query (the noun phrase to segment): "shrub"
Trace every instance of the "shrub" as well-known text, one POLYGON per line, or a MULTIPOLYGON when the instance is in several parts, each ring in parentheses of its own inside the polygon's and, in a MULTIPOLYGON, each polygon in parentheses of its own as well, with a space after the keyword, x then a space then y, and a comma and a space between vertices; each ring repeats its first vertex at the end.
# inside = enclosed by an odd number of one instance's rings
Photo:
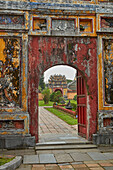
POLYGON ((58 102, 60 102, 60 98, 62 95, 60 91, 56 91, 58 92, 55 92, 54 98, 54 102, 60 103, 58 102))
POLYGON ((50 98, 50 92, 49 88, 47 88, 42 91, 44 103, 47 104, 49 102, 50 98))
POLYGON ((50 101, 54 102, 54 97, 55 93, 54 91, 51 95, 50 93, 50 101))
POLYGON ((76 101, 77 99, 77 95, 75 95, 73 99, 74 100, 76 101))
POLYGON ((77 108, 77 104, 73 103, 71 103, 71 105, 75 111, 77 108))
POLYGON ((61 104, 65 104, 65 99, 62 97, 59 98, 61 104))
POLYGON ((59 103, 63 98, 61 97, 62 95, 60 91, 56 91, 58 92, 53 92, 50 96, 50 101, 59 103))

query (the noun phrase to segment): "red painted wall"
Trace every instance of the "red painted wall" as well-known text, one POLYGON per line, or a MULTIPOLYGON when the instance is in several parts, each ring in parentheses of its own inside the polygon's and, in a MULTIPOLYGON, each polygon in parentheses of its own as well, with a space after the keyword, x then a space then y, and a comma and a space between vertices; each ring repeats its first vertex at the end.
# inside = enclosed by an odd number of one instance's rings
POLYGON ((96 127, 97 121, 96 123, 97 107, 97 42, 96 38, 88 38, 86 37, 82 38, 78 37, 70 38, 72 37, 67 38, 61 37, 30 37, 29 40, 29 72, 28 76, 29 80, 28 85, 28 110, 30 114, 30 130, 31 134, 36 136, 36 140, 38 140, 38 93, 37 88, 38 90, 38 84, 40 76, 44 73, 44 71, 55 65, 60 64, 65 64, 73 67, 79 70, 84 77, 86 82, 87 92, 89 96, 90 114, 90 118, 89 139, 91 139, 92 134, 97 132, 96 131, 96 127))

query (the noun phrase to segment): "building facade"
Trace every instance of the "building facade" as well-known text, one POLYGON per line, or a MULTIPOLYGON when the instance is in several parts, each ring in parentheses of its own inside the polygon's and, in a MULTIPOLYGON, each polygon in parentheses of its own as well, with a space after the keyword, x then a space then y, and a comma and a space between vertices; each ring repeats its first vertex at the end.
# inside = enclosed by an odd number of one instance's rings
POLYGON ((76 75, 74 79, 72 82, 68 83, 67 88, 67 98, 69 99, 73 99, 76 94, 77 96, 77 86, 76 75))
POLYGON ((63 97, 67 97, 67 81, 65 75, 61 76, 63 75, 51 75, 48 81, 49 82, 48 86, 49 84, 50 93, 57 92, 55 91, 60 91, 63 97))
POLYGON ((77 80, 79 89, 77 89, 79 95, 78 99, 79 107, 78 111, 82 116, 84 120, 80 129, 80 134, 84 133, 85 137, 89 140, 93 138, 96 143, 112 143, 113 141, 113 92, 113 13, 113 4, 112 0, 42 0, 11 0, 13 1, 5 0, 1 0, 0 3, 0 136, 3 141, 3 147, 8 148, 19 146, 29 146, 34 141, 38 141, 38 83, 41 76, 44 72, 46 70, 53 66, 61 64, 68 65, 75 68, 79 72, 77 80), (15 142, 19 136, 20 143, 11 142, 9 146, 7 140, 14 141, 15 135, 16 137, 15 142), (84 100, 84 104, 82 104, 82 100, 84 100))

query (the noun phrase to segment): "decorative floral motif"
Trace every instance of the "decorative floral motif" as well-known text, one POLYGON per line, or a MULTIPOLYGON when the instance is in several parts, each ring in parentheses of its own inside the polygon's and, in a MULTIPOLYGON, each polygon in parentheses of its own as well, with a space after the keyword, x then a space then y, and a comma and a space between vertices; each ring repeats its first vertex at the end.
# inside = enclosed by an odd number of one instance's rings
POLYGON ((67 31, 71 31, 69 30, 74 31, 75 31, 75 21, 73 20, 68 20, 64 19, 60 20, 61 19, 57 20, 53 19, 52 22, 52 29, 54 30, 67 31))
POLYGON ((105 100, 106 104, 109 103, 109 104, 113 104, 113 40, 104 40, 104 70, 105 86, 105 100))
POLYGON ((113 28, 113 18, 104 18, 104 16, 101 20, 101 27, 105 29, 106 28, 113 28))
POLYGON ((13 25, 11 24, 18 25, 24 25, 24 17, 23 16, 9 15, 0 15, 0 25, 13 25))
POLYGON ((0 60, 0 106, 2 107, 6 106, 11 107, 17 106, 15 105, 19 104, 19 53, 20 49, 19 44, 19 40, 15 39, 4 39, 5 45, 4 52, 3 50, 4 57, 4 61, 0 60))

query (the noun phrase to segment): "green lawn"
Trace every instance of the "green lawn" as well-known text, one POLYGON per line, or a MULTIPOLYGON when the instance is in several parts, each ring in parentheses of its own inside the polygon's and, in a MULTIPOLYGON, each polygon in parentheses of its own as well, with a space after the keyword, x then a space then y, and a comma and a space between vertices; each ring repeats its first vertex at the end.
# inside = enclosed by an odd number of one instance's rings
MULTIPOLYGON (((48 104, 44 104, 44 101, 43 100, 39 100, 39 106, 53 106, 53 104, 54 102, 49 101, 49 103, 48 104)), ((77 104, 77 101, 73 100, 69 100, 71 101, 69 102, 77 104)), ((66 104, 70 101, 68 100, 66 100, 66 104)), ((60 104, 60 103, 59 102, 59 104, 60 104)))
POLYGON ((0 157, 0 166, 5 164, 6 163, 7 163, 13 160, 14 158, 15 157, 11 158, 4 158, 0 157))
POLYGON ((70 100, 71 103, 73 103, 77 104, 77 101, 73 100, 70 100))
POLYGON ((68 115, 62 112, 57 110, 58 109, 50 108, 44 108, 46 109, 57 116, 64 121, 70 125, 76 125, 78 123, 77 120, 78 119, 75 119, 68 115))
MULTIPOLYGON (((71 110, 75 112, 75 109, 72 108, 71 110)), ((65 106, 63 106, 61 107, 65 108, 65 106)))
POLYGON ((47 103, 46 105, 43 100, 39 100, 39 106, 53 106, 53 104, 54 102, 49 101, 48 105, 47 103))

